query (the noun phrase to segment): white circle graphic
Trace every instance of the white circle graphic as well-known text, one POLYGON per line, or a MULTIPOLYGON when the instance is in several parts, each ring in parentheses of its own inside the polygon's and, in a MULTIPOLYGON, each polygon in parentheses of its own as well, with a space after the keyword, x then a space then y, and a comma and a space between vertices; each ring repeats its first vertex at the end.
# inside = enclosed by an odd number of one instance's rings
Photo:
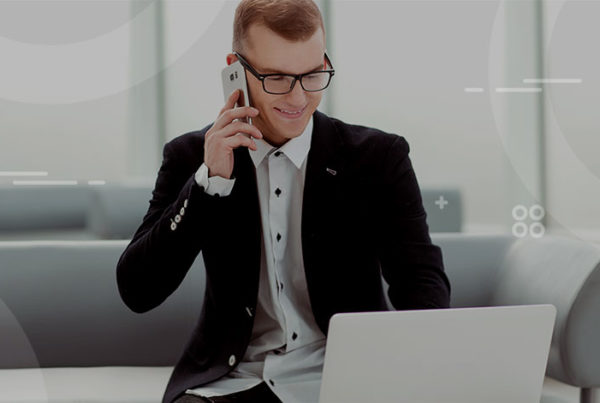
POLYGON ((545 210, 541 205, 537 204, 531 206, 529 210, 529 214, 530 218, 537 221, 542 220, 545 215, 545 210))
POLYGON ((545 229, 544 225, 538 222, 534 222, 536 223, 531 224, 529 228, 529 232, 532 238, 539 238, 543 237, 545 233, 545 229))
POLYGON ((528 230, 528 228, 526 224, 522 222, 518 222, 512 225, 512 232, 515 237, 520 238, 527 236, 528 230))
POLYGON ((522 205, 517 205, 513 207, 512 211, 512 215, 514 219, 518 221, 522 221, 526 219, 527 217, 528 211, 526 207, 522 205))
POLYGON ((0 75, 0 98, 17 102, 39 104, 66 104, 91 100, 118 93, 154 76, 180 58, 207 30, 227 1, 180 1, 172 0, 154 2, 126 23, 108 32, 85 41, 62 44, 42 44, 26 43, 0 36, 0 55, 2 55, 2 75, 0 75), (168 26, 169 46, 165 51, 163 62, 137 72, 132 76, 129 66, 132 51, 131 32, 137 27, 147 27, 154 26, 158 7, 163 7, 164 15, 168 26))

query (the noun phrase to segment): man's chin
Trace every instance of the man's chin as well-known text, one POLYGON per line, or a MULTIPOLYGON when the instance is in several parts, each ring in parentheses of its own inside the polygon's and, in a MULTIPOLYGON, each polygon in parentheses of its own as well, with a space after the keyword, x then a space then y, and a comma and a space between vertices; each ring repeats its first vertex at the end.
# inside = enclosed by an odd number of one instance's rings
POLYGON ((287 138, 291 139, 299 136, 303 133, 310 119, 303 119, 298 121, 278 121, 274 129, 278 134, 282 135, 287 138))

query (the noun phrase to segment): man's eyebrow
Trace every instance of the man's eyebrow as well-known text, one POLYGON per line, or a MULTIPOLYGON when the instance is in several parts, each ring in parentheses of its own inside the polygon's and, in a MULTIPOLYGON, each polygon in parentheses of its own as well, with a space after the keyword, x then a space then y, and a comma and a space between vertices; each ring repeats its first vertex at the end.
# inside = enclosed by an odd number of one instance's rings
MULTIPOLYGON (((292 75, 297 75, 295 74, 290 72, 286 72, 278 70, 270 69, 261 69, 257 68, 257 70, 263 74, 276 74, 276 73, 292 75)), ((305 73, 301 73, 301 74, 305 74, 317 71, 323 70, 324 68, 324 63, 321 63, 320 65, 310 70, 305 73)))

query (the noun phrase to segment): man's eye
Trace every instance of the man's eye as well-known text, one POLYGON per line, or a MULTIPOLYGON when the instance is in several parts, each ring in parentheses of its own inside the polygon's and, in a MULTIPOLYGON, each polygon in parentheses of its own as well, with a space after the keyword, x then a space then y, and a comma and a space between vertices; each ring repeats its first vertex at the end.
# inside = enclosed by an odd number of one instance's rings
POLYGON ((278 81, 282 81, 286 79, 286 76, 280 75, 276 76, 269 76, 269 80, 278 81))

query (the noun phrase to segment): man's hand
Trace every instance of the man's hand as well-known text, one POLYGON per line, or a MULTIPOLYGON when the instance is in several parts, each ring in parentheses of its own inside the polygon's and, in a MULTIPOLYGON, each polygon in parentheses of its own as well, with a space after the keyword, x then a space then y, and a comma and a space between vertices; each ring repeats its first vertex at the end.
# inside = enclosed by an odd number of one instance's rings
POLYGON ((234 108, 236 102, 241 93, 238 89, 232 93, 227 100, 226 103, 212 127, 206 132, 204 148, 205 148, 204 161, 209 170, 209 177, 217 175, 229 179, 233 171, 234 159, 233 150, 241 146, 247 147, 253 150, 257 149, 254 139, 246 136, 240 133, 247 133, 252 137, 259 139, 263 137, 261 132, 254 126, 239 120, 235 122, 235 119, 242 119, 248 117, 254 117, 258 115, 259 111, 251 106, 234 108))

